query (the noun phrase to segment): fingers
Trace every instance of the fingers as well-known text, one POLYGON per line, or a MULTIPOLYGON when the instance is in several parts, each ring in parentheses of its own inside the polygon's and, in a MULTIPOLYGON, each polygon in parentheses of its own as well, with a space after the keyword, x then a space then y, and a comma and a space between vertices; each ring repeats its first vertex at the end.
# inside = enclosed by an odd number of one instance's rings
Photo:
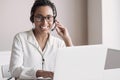
POLYGON ((49 71, 44 71, 43 74, 44 79, 45 78, 49 77, 53 79, 53 77, 54 73, 49 71))
POLYGON ((37 77, 41 77, 46 78, 51 77, 49 78, 53 79, 54 73, 50 71, 46 71, 38 70, 37 73, 37 77))
POLYGON ((63 40, 68 40, 69 34, 67 28, 63 26, 60 22, 56 21, 56 30, 59 36, 62 37, 63 40))
POLYGON ((65 27, 60 23, 60 22, 56 20, 55 25, 56 23, 56 27, 63 28, 65 27))
POLYGON ((60 23, 61 22, 56 21, 56 28, 57 32, 64 32, 66 28, 60 23))

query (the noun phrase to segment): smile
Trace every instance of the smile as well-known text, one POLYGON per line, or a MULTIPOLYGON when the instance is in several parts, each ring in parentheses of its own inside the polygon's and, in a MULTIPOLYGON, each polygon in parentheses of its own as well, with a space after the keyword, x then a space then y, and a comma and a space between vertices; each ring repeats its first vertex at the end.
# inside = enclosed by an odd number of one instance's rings
POLYGON ((46 26, 40 26, 41 29, 48 29, 48 27, 46 26))

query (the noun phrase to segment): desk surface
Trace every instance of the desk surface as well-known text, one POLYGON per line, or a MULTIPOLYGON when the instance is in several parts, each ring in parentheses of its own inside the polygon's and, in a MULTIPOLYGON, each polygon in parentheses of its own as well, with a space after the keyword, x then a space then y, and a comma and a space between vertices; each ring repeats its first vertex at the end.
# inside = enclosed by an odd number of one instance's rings
POLYGON ((104 70, 104 79, 102 80, 120 80, 120 68, 118 69, 112 69, 104 70))

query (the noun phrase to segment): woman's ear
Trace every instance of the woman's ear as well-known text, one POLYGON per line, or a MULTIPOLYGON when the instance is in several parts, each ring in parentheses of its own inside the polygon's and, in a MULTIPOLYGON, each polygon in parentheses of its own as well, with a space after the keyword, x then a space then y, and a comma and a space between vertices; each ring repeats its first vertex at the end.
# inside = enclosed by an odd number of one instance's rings
POLYGON ((32 23, 33 29, 35 29, 35 25, 36 24, 32 23))

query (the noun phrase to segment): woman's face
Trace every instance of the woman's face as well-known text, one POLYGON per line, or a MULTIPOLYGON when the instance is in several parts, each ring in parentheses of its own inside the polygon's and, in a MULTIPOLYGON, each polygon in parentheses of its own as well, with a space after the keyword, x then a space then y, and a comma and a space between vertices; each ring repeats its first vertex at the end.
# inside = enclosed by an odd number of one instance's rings
POLYGON ((48 6, 41 6, 37 8, 34 14, 34 18, 35 30, 36 28, 39 32, 44 33, 49 33, 53 24, 54 19, 53 14, 52 8, 48 6))

